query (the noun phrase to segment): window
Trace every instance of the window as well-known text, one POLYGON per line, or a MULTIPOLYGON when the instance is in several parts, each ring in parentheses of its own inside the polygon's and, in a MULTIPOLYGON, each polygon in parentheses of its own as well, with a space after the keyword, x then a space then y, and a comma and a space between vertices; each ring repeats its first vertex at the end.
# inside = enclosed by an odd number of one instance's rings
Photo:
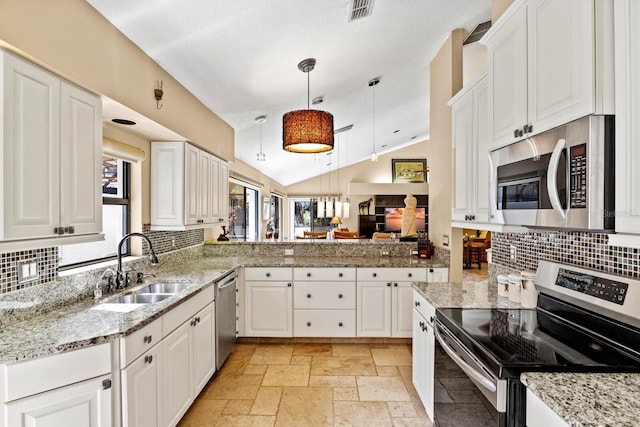
POLYGON ((269 200, 269 214, 264 220, 268 220, 266 228, 266 237, 281 241, 283 239, 282 230, 282 225, 281 221, 283 210, 283 202, 282 197, 272 194, 269 200))
POLYGON ((229 221, 230 231, 229 236, 230 240, 239 241, 256 241, 258 238, 258 209, 259 205, 258 200, 258 190, 247 186, 242 182, 230 179, 229 188, 229 221))
MULTIPOLYGON (((103 157, 102 182, 103 204, 103 230, 105 237, 104 241, 59 246, 59 267, 64 268, 116 257, 117 245, 121 238, 129 232, 129 194, 130 190, 129 177, 129 162, 109 157, 103 157)), ((128 247, 125 253, 129 253, 128 247)))
POLYGON ((317 199, 313 198, 292 198, 290 201, 290 219, 292 217, 290 235, 294 238, 297 236, 302 236, 304 231, 331 231, 330 222, 332 218, 317 218, 317 199))

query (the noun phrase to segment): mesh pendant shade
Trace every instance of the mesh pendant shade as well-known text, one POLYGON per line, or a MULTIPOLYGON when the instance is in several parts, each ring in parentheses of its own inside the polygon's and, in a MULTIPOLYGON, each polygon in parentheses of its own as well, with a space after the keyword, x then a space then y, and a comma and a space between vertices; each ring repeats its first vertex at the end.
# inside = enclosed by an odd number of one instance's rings
POLYGON ((291 152, 300 153, 318 153, 332 150, 334 145, 333 114, 319 110, 296 110, 286 113, 283 117, 283 149, 291 152))

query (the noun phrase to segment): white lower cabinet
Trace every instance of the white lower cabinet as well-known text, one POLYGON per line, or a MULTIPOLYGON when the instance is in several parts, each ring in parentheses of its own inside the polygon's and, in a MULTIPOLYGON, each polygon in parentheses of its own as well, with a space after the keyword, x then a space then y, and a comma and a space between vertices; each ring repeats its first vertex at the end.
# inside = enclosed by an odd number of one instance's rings
POLYGON ((412 282, 422 282, 427 281, 427 270, 423 268, 362 268, 358 270, 357 293, 357 336, 370 337, 412 337, 412 318, 411 314, 412 294, 412 282))
POLYGON ((215 370, 214 331, 214 314, 213 302, 195 315, 162 340, 162 353, 163 415, 164 425, 175 427, 195 399, 215 370))
POLYGON ((176 426, 215 371, 215 321, 214 290, 210 285, 194 296, 143 328, 120 340, 121 391, 122 397, 122 427, 135 427, 176 426))
POLYGON ((293 291, 292 268, 271 268, 257 267, 245 269, 245 298, 244 302, 245 324, 245 336, 266 337, 293 337, 293 291))
POLYGON ((108 427, 112 425, 111 419, 112 403, 112 389, 104 387, 104 381, 110 381, 111 374, 96 378, 71 385, 33 396, 27 397, 11 403, 6 406, 6 426, 17 427, 108 427))
POLYGON ((526 394, 526 423, 527 427, 566 427, 570 424, 567 423, 538 397, 531 390, 527 389, 526 394))
POLYGON ((103 344, 23 362, 0 365, 0 376, 2 403, 0 409, 0 425, 15 427, 110 427, 112 423, 112 403, 111 344, 103 344))
POLYGON ((435 315, 435 308, 424 299, 421 295, 414 291, 413 296, 413 306, 412 363, 412 381, 417 393, 421 400, 430 419, 434 421, 434 374, 435 352, 435 337, 431 318, 435 315))

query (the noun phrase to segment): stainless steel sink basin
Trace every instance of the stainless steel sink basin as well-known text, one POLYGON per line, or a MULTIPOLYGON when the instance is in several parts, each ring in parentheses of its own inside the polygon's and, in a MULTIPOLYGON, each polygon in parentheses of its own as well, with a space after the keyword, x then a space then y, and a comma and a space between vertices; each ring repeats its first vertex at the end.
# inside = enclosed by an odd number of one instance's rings
POLYGON ((119 304, 145 304, 156 303, 162 301, 167 298, 171 297, 171 294, 149 293, 132 293, 130 294, 123 295, 109 302, 119 304))
POLYGON ((153 283, 143 287, 136 291, 137 294, 141 293, 160 294, 174 294, 179 292, 187 288, 192 285, 192 283, 182 282, 159 282, 157 283, 153 283))

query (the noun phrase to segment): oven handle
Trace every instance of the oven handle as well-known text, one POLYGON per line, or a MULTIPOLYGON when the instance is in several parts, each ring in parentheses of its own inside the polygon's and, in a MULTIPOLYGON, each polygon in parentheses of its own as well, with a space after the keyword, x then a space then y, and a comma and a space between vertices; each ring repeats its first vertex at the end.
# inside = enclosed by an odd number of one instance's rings
POLYGON ((566 211, 563 209, 559 198, 557 186, 557 172, 563 149, 566 147, 566 140, 563 138, 558 140, 555 146, 550 159, 547 174, 547 189, 551 204, 553 209, 559 213, 563 219, 566 218, 566 211))
POLYGON ((439 325, 434 324, 434 332, 437 339, 445 351, 464 372, 472 378, 479 382, 482 386, 490 391, 490 392, 495 393, 497 389, 495 383, 474 369, 464 361, 461 357, 457 355, 454 349, 449 346, 440 334, 439 329, 439 325))

